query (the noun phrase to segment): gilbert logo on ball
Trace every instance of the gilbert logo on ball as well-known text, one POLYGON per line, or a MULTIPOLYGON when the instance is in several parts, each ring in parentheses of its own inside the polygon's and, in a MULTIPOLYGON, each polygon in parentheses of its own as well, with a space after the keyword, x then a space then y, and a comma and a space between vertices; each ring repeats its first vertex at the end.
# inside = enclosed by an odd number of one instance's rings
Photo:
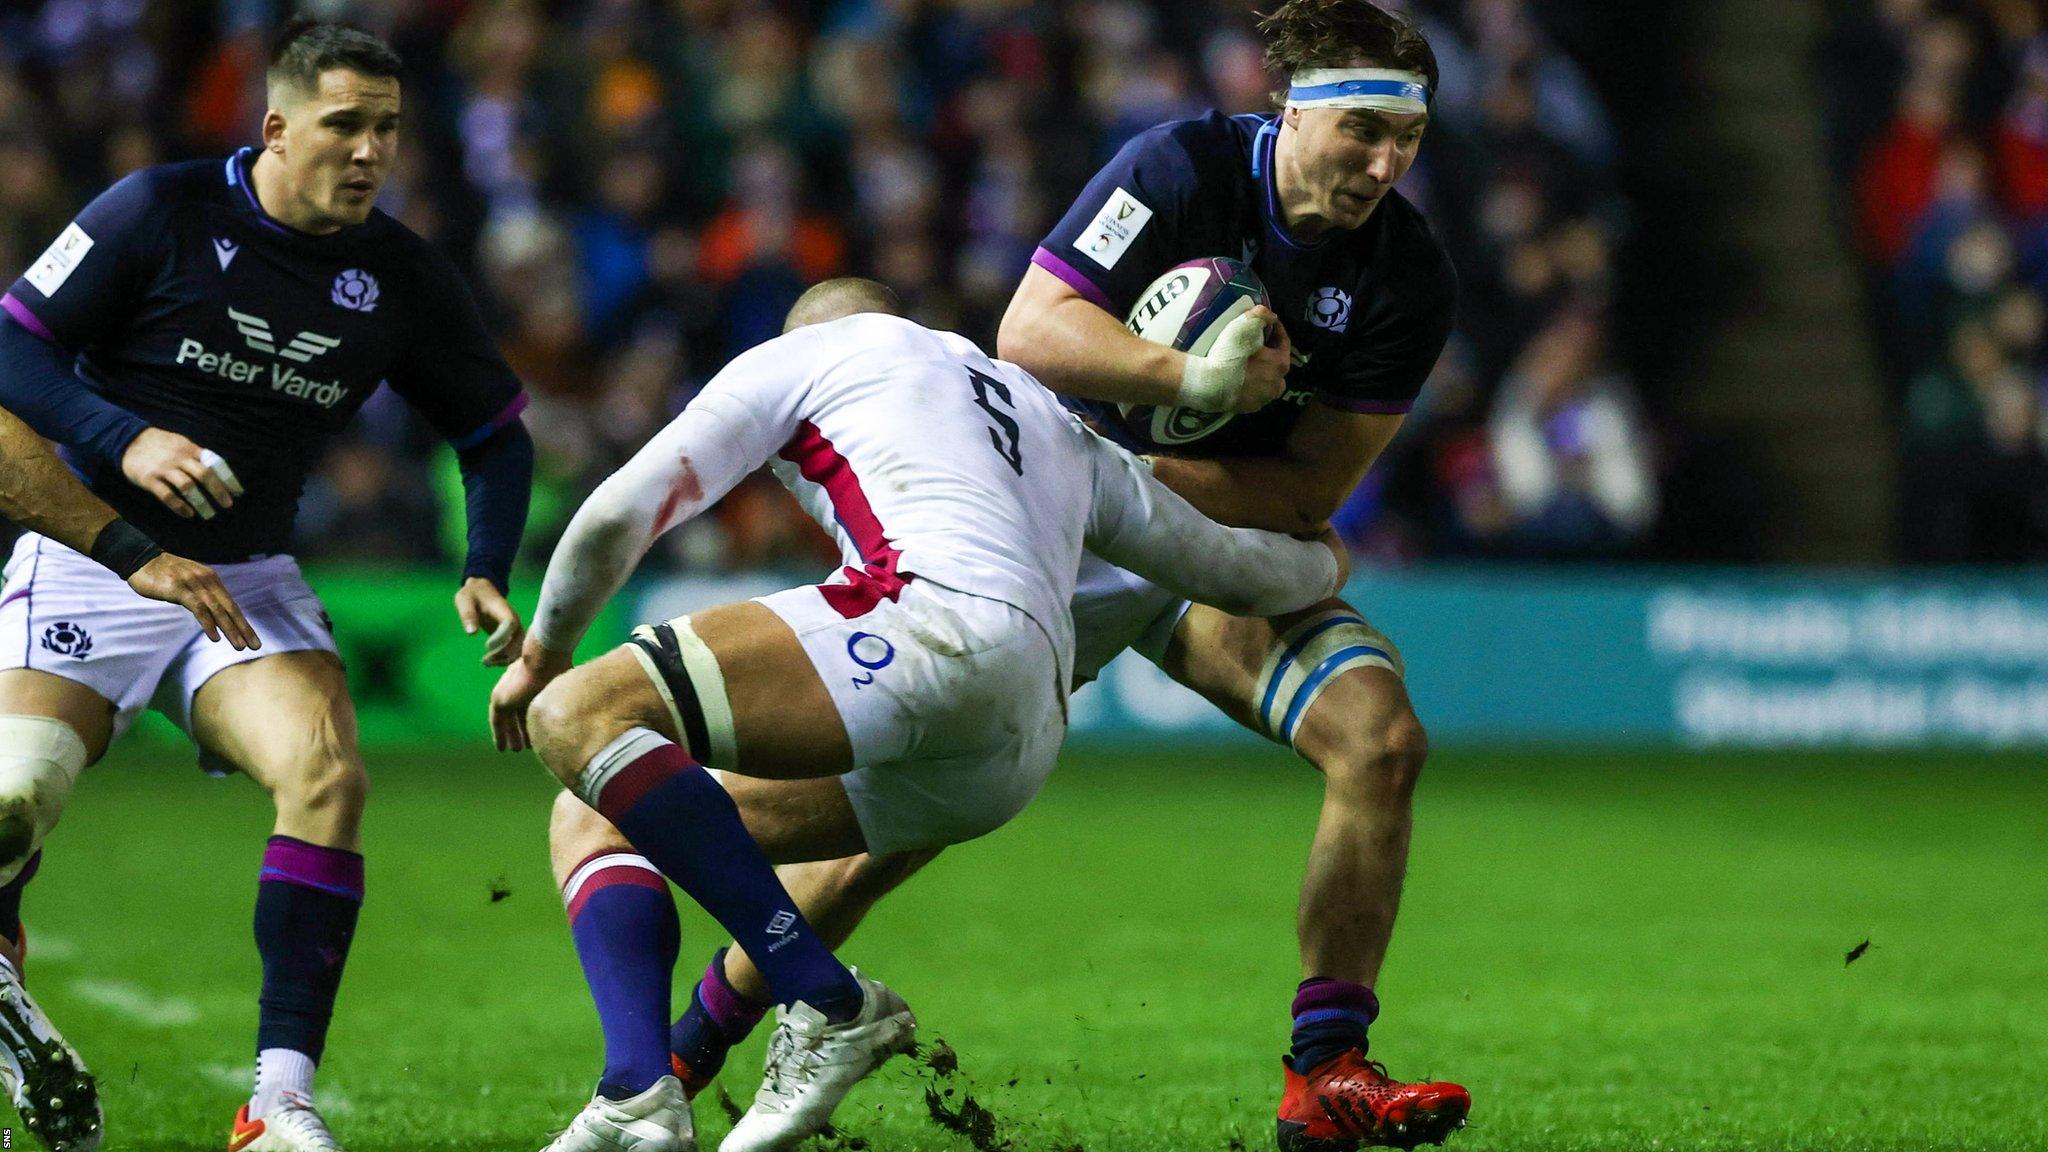
POLYGON ((1176 270, 1154 283, 1130 315, 1125 326, 1142 337, 1153 322, 1197 282, 1193 274, 1176 270))
MULTIPOLYGON (((1192 260, 1167 270, 1142 292, 1126 320, 1128 330, 1153 343, 1168 345, 1197 356, 1206 355, 1224 327, 1253 307, 1267 303, 1266 289, 1244 261, 1221 257, 1192 260)), ((1214 413, 1172 406, 1119 405, 1126 428, 1155 445, 1181 445, 1215 433, 1232 419, 1232 413, 1214 413)))
POLYGON ((359 269, 349 269, 339 274, 334 281, 331 297, 333 303, 347 309, 367 313, 374 310, 380 294, 378 282, 372 275, 359 269))

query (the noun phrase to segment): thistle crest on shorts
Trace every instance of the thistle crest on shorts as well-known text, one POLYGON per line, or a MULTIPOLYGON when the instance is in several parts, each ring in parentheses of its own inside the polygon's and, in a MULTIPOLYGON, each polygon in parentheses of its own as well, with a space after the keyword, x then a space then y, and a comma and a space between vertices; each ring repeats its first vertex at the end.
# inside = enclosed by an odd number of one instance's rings
POLYGON ((42 647, 56 654, 82 660, 87 657, 94 645, 88 631, 80 625, 65 621, 59 621, 50 625, 43 631, 40 641, 42 647))
POLYGON ((374 276, 360 269, 348 269, 338 275, 333 283, 331 298, 333 303, 347 309, 365 313, 373 311, 378 301, 380 290, 378 283, 374 276))

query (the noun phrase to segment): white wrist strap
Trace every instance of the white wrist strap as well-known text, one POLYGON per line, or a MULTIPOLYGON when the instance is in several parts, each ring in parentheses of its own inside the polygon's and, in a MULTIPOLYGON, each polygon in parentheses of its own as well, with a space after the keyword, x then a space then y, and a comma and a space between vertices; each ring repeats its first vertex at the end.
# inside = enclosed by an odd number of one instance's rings
POLYGON ((1206 412, 1233 412, 1244 384, 1246 362, 1263 342, 1265 331, 1262 320, 1247 313, 1234 318, 1218 336, 1207 355, 1187 357, 1177 401, 1179 406, 1206 412))

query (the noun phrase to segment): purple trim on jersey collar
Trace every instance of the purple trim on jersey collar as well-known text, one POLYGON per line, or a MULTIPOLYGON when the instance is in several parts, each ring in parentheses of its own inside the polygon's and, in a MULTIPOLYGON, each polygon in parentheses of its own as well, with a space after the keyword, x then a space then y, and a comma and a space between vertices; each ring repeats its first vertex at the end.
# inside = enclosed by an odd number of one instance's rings
POLYGON ((252 147, 245 146, 230 156, 226 163, 227 179, 230 186, 240 190, 246 203, 261 223, 273 230, 285 235, 317 238, 286 225, 272 217, 263 209, 253 189, 253 179, 248 173, 246 166, 254 151, 252 147))
POLYGON ((453 438, 448 441, 451 447, 459 452, 477 446, 519 417, 528 405, 530 398, 526 393, 522 392, 517 395, 492 419, 477 429, 459 438, 453 438))
POLYGON ((54 344, 60 343, 54 334, 26 304, 10 292, 0 296, 0 308, 4 310, 26 329, 47 343, 54 344))
POLYGON ((1404 415, 1412 411, 1414 400, 1384 400, 1351 398, 1320 391, 1315 397, 1319 402, 1327 406, 1350 412, 1362 414, 1404 415))
POLYGON ((1252 170, 1254 178, 1261 181, 1266 222, 1270 231, 1285 245, 1299 251, 1313 250, 1327 244, 1336 234, 1335 229, 1313 242, 1300 241, 1293 237, 1286 226, 1278 198, 1275 157, 1280 121, 1277 116, 1263 124, 1254 140, 1252 148, 1252 170))
POLYGON ((1114 314, 1116 310, 1104 291, 1081 273, 1048 249, 1039 246, 1034 253, 1031 262, 1051 273, 1073 288, 1082 296, 1106 311, 1114 314))

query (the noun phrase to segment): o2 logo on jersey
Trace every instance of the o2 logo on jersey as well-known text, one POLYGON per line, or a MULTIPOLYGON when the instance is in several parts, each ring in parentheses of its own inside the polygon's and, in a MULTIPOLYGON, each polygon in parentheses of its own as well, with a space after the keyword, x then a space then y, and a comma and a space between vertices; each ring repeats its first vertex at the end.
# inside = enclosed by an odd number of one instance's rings
POLYGON ((1345 332, 1352 305, 1352 297, 1337 287, 1325 287, 1317 290, 1310 298, 1305 309, 1305 318, 1314 326, 1338 333, 1345 332))
POLYGON ((852 634, 847 641, 848 656, 854 663, 868 670, 865 675, 853 677, 852 682, 857 689, 873 683, 875 679, 874 673, 892 663, 896 654, 893 644, 885 638, 875 634, 860 631, 852 634))
POLYGON ((42 634, 40 641, 42 647, 58 655, 84 660, 92 650, 93 642, 87 630, 81 626, 67 621, 58 621, 47 627, 42 634))
POLYGON ((359 269, 348 269, 339 274, 334 281, 331 297, 333 303, 344 308, 365 313, 373 311, 378 301, 380 290, 377 280, 370 274, 359 269))

